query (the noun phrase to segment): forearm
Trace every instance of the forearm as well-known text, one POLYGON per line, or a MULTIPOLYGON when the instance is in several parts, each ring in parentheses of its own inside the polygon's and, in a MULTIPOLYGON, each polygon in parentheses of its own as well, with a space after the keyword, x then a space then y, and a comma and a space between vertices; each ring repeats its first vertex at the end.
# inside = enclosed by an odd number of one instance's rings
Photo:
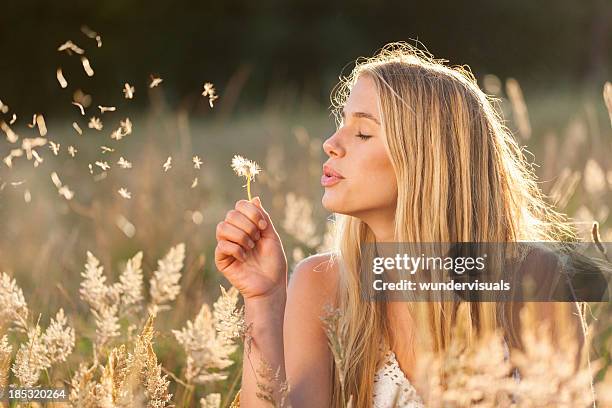
POLYGON ((264 299, 245 300, 245 322, 248 328, 248 334, 245 342, 244 350, 242 384, 240 396, 241 408, 267 407, 271 405, 256 394, 264 394, 270 395, 278 405, 287 394, 282 392, 281 386, 286 381, 283 334, 283 324, 286 299, 286 292, 279 295, 264 299), (264 374, 266 370, 264 367, 268 367, 267 371, 274 377, 278 373, 278 377, 272 380, 269 375, 264 374), (258 387, 259 382, 264 388, 258 387))

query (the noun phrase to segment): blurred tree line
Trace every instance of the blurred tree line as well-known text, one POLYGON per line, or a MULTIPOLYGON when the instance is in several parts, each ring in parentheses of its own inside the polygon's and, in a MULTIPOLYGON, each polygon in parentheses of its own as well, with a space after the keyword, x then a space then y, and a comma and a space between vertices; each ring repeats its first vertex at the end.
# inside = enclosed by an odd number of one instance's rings
POLYGON ((418 39, 438 58, 448 59, 453 64, 468 64, 478 76, 493 72, 503 78, 509 76, 536 87, 553 87, 560 83, 602 82, 610 78, 612 63, 612 0, 572 0, 420 1, 393 2, 376 0, 337 2, 305 0, 285 1, 200 1, 193 0, 148 2, 135 0, 115 0, 99 1, 1 0, 0 8, 0 98, 18 113, 29 114, 34 110, 49 113, 58 111, 57 96, 60 91, 56 78, 56 69, 61 66, 72 90, 75 85, 96 96, 95 104, 110 104, 119 99, 124 81, 136 85, 136 106, 143 106, 149 73, 161 76, 167 101, 174 105, 193 106, 205 81, 214 82, 222 98, 233 98, 232 106, 255 108, 288 88, 303 101, 327 105, 331 88, 342 70, 346 73, 355 57, 372 55, 379 47, 391 41, 418 39), (57 52, 57 47, 69 38, 85 49, 96 75, 87 79, 77 57, 57 52), (83 23, 100 33, 103 44, 101 48, 79 31, 83 23))

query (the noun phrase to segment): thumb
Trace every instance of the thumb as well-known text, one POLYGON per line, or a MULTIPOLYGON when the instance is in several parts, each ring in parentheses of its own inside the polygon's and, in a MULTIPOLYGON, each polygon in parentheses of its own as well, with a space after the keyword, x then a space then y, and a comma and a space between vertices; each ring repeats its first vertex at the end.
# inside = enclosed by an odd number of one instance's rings
POLYGON ((275 229, 270 216, 269 214, 263 207, 259 196, 257 196, 252 199, 252 201, 260 210, 267 224, 265 229, 261 230, 262 236, 265 236, 270 234, 271 233, 275 235, 278 235, 275 229))

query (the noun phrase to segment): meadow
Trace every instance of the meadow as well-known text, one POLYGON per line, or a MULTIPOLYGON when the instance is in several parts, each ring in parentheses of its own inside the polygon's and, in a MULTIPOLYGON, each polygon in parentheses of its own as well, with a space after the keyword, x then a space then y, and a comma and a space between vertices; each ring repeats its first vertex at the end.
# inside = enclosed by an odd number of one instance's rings
MULTIPOLYGON (((69 75, 65 73, 69 87, 56 100, 71 112, 62 117, 44 117, 45 134, 35 119, 19 117, 12 124, 11 101, 2 101, 7 108, 0 118, 20 139, 13 141, 4 127, 0 150, 3 159, 17 148, 23 152, 0 165, 0 272, 4 272, 0 289, 0 312, 3 340, 0 344, 0 384, 71 386, 73 406, 136 406, 138 400, 147 406, 228 406, 239 387, 242 348, 239 298, 214 267, 215 227, 237 200, 247 197, 243 179, 236 176, 229 165, 234 154, 242 155, 259 163, 262 171, 251 185, 252 194, 261 198, 281 235, 291 269, 301 258, 325 250, 329 244, 330 214, 321 205, 320 173, 325 157, 321 144, 336 128, 325 101, 304 101, 290 89, 271 91, 266 105, 255 111, 234 112, 223 105, 224 89, 217 90, 219 99, 211 103, 206 95, 186 108, 169 109, 163 84, 136 87, 134 97, 148 99, 149 109, 133 110, 118 84, 114 101, 98 101, 73 89, 69 75), (111 135, 129 117, 131 125, 128 133, 115 139, 111 135), (45 138, 40 146, 28 147, 22 143, 27 139, 45 138), (88 127, 92 116, 100 118, 103 128, 88 127), (69 103, 77 100, 84 106, 86 116, 69 103), (97 106, 105 103, 117 109, 103 112, 97 106), (229 290, 224 296, 220 286, 229 290)), ((602 84, 576 85, 531 93, 512 78, 503 81, 494 76, 478 77, 481 87, 498 98, 508 125, 533 157, 542 190, 559 209, 571 217, 584 240, 593 241, 593 224, 597 221, 599 240, 612 243, 612 85, 607 86, 607 106, 602 84)), ((606 373, 612 347, 612 322, 609 305, 593 305, 586 318, 593 323, 592 360, 600 359, 596 380, 607 385, 608 393, 601 392, 602 406, 612 402, 609 392, 612 376, 606 373)), ((549 349, 550 367, 559 367, 557 353, 549 349)), ((533 364, 544 357, 533 354, 533 364)))

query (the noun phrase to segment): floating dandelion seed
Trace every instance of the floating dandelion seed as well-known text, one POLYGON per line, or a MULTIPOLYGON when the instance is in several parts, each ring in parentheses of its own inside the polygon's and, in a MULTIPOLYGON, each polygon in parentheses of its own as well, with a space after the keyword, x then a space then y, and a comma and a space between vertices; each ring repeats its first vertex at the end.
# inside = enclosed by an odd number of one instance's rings
POLYGON ((111 112, 116 110, 116 107, 110 107, 102 106, 98 105, 98 107, 101 113, 102 114, 106 112, 111 111, 111 112))
POLYGON ((23 180, 15 182, 11 182, 11 184, 14 188, 15 187, 19 186, 25 183, 25 181, 23 180))
POLYGON ((81 135, 83 134, 82 130, 79 125, 75 122, 73 122, 72 126, 79 135, 81 135))
POLYGON ((123 198, 127 199, 131 199, 131 194, 128 190, 124 188, 120 188, 118 191, 118 192, 123 198))
POLYGON ((76 106, 80 111, 81 115, 83 115, 84 116, 85 114, 83 105, 77 102, 72 102, 72 104, 76 106))
POLYGON ((150 75, 151 81, 150 85, 149 83, 149 88, 153 88, 159 85, 163 80, 162 78, 153 76, 154 75, 150 75))
POLYGON ((81 89, 77 89, 73 94, 73 101, 74 101, 81 104, 85 108, 89 107, 91 103, 92 100, 91 95, 84 93, 81 89))
POLYGON ((103 154, 107 152, 113 152, 116 151, 112 148, 105 146, 101 146, 101 149, 103 154))
POLYGON ((198 177, 195 177, 191 185, 191 188, 195 188, 198 184, 198 177))
POLYGON ((254 178, 261 170, 257 163, 253 161, 247 159, 239 155, 235 155, 232 159, 231 166, 234 171, 238 176, 245 177, 247 181, 246 187, 249 201, 251 200, 250 183, 254 178))
POLYGON ((125 83, 123 91, 124 95, 126 99, 132 99, 134 95, 135 91, 135 88, 127 83, 125 83))
POLYGON ((9 110, 9 106, 5 104, 0 100, 0 112, 4 114, 6 114, 8 111, 9 110))
POLYGON ((82 64, 85 71, 88 76, 91 77, 94 75, 94 72, 92 68, 91 67, 89 60, 85 57, 83 56, 81 59, 82 64))
POLYGON ((90 174, 93 174, 93 168, 91 163, 89 163, 88 166, 90 174))
POLYGON ((69 146, 68 147, 68 152, 72 157, 76 157, 75 156, 78 150, 73 146, 71 145, 69 146))
POLYGON ((200 169, 200 167, 203 163, 199 157, 197 155, 193 157, 192 160, 194 164, 194 168, 199 169, 200 169))
POLYGON ((32 123, 26 125, 30 128, 34 128, 36 126, 36 122, 37 114, 34 114, 33 116, 32 123))
POLYGON ((119 215, 116 220, 116 224, 121 231, 128 237, 130 238, 134 236, 136 230, 134 225, 122 215, 119 215))
POLYGON ((604 101, 608 111, 610 118, 611 124, 612 126, 612 83, 608 82, 606 82, 603 89, 603 95, 604 101))
POLYGON ((102 45, 101 36, 93 30, 88 27, 85 25, 81 27, 81 31, 88 37, 92 39, 95 39, 97 43, 97 47, 100 48, 102 45))
POLYGON ((132 123, 129 118, 124 119, 126 120, 120 121, 120 125, 123 133, 124 133, 124 136, 132 133, 132 123))
POLYGON ((16 133, 3 121, 1 122, 0 123, 0 129, 5 132, 7 139, 8 143, 16 143, 18 139, 18 137, 16 133))
POLYGON ((24 194, 24 200, 26 203, 30 203, 31 201, 31 194, 29 190, 30 189, 25 189, 24 194))
POLYGON ((63 196, 64 196, 65 199, 70 200, 74 197, 74 192, 69 189, 67 185, 62 185, 61 181, 58 176, 56 172, 52 172, 51 174, 51 178, 54 184, 58 189, 58 193, 63 196))
POLYGON ((60 144, 58 143, 52 142, 54 141, 49 141, 49 146, 50 148, 56 156, 58 155, 60 147, 60 144))
POLYGON ((92 128, 97 130, 101 130, 103 127, 103 125, 100 119, 96 117, 91 117, 89 122, 88 125, 89 128, 92 128))
POLYGON ((105 161, 96 161, 95 164, 101 168, 101 169, 105 171, 105 170, 110 169, 110 165, 105 161))
POLYGON ((122 157, 121 156, 117 163, 121 168, 126 169, 132 168, 132 163, 128 161, 122 157))
POLYGON ((65 88, 69 85, 68 84, 62 72, 62 68, 58 68, 56 74, 57 79, 61 87, 61 88, 65 88))
POLYGON ((65 51, 70 55, 72 55, 72 51, 73 52, 80 55, 84 54, 84 50, 79 47, 71 41, 69 40, 63 44, 59 46, 57 50, 61 52, 61 51, 65 51))
POLYGON ((3 160, 6 165, 10 168, 12 168, 12 159, 17 157, 21 157, 23 155, 23 151, 20 149, 12 149, 8 156, 6 156, 3 160))
POLYGON ((9 125, 11 125, 15 123, 17 119, 17 115, 15 114, 13 114, 11 119, 9 123, 9 125))
POLYGON ((173 157, 169 156, 163 165, 164 171, 166 172, 171 168, 171 164, 172 158, 173 157))
POLYGON ((46 124, 44 118, 42 114, 36 116, 36 123, 38 127, 40 136, 43 137, 47 134, 47 129, 46 124))
POLYGON ((212 109, 213 107, 213 103, 217 98, 218 100, 218 95, 216 95, 216 92, 213 84, 208 82, 204 84, 204 90, 202 93, 203 96, 208 96, 209 100, 209 104, 212 109))

